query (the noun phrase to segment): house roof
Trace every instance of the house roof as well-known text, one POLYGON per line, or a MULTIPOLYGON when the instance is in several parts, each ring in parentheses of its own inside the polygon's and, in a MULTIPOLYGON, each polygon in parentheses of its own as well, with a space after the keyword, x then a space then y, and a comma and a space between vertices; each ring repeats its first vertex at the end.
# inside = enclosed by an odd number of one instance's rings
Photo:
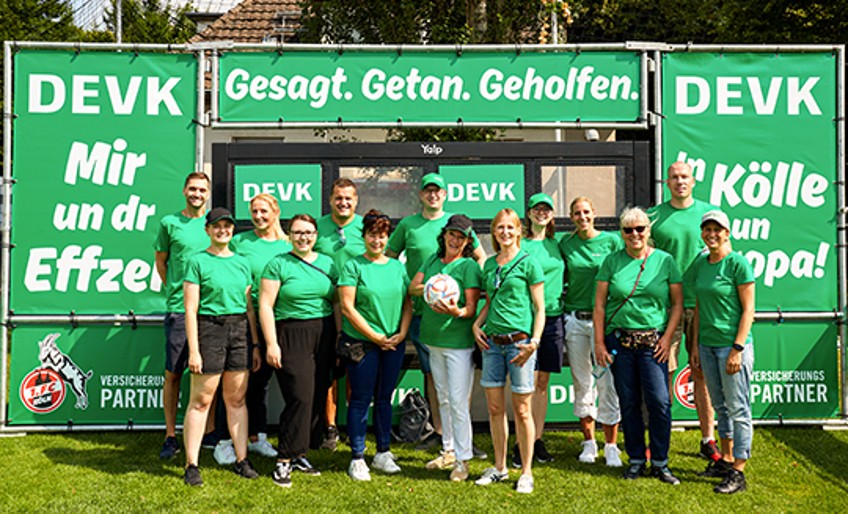
POLYGON ((229 41, 248 43, 255 43, 271 41, 278 41, 293 42, 294 31, 299 25, 301 9, 299 0, 244 0, 210 25, 202 32, 191 38, 191 42, 229 41))

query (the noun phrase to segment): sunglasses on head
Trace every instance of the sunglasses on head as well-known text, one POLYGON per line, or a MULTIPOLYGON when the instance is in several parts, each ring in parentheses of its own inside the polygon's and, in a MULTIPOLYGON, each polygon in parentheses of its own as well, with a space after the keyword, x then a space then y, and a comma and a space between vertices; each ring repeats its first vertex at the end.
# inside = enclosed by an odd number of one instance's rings
POLYGON ((622 231, 626 234, 632 234, 634 231, 639 234, 641 234, 648 228, 645 226, 636 226, 632 227, 622 227, 622 231))

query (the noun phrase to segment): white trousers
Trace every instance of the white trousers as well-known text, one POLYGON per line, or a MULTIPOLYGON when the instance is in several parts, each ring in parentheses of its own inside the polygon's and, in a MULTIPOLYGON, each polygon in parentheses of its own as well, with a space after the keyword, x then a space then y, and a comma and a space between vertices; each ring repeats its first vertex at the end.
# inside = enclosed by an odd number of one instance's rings
POLYGON ((592 375, 592 369, 596 361, 594 351, 594 329, 592 320, 579 320, 572 314, 567 317, 565 339, 567 347, 569 364, 573 379, 574 397, 574 415, 579 418, 591 417, 603 425, 614 425, 620 422, 621 417, 618 399, 614 384, 612 372, 608 371, 597 381, 592 375), (594 406, 597 397, 598 407, 594 406))
POLYGON ((473 457, 472 446, 473 429, 471 420, 469 400, 473 384, 474 371, 471 348, 465 349, 442 348, 428 345, 430 352, 430 362, 433 379, 437 395, 442 424, 442 432, 443 450, 447 451, 454 450, 457 460, 466 461, 473 457))

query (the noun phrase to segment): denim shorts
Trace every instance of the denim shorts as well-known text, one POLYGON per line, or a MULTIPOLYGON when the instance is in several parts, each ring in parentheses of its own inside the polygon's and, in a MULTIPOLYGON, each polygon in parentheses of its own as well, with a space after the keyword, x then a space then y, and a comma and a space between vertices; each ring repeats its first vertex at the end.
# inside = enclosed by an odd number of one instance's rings
POLYGON ((518 394, 526 394, 534 392, 534 376, 536 356, 536 351, 531 356, 521 367, 509 362, 519 354, 519 344, 528 344, 528 339, 515 343, 504 345, 495 344, 490 337, 488 341, 489 349, 482 351, 482 364, 483 362, 480 386, 489 388, 505 386, 508 373, 512 392, 518 394))

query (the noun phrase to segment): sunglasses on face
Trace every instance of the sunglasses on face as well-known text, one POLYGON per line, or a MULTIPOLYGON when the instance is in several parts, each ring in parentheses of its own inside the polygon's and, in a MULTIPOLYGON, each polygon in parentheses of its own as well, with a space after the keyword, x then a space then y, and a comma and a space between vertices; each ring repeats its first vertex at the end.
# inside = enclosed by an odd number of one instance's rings
POLYGON ((640 234, 644 233, 647 228, 646 226, 636 226, 634 227, 622 227, 622 231, 626 234, 631 234, 635 231, 636 233, 640 234))

